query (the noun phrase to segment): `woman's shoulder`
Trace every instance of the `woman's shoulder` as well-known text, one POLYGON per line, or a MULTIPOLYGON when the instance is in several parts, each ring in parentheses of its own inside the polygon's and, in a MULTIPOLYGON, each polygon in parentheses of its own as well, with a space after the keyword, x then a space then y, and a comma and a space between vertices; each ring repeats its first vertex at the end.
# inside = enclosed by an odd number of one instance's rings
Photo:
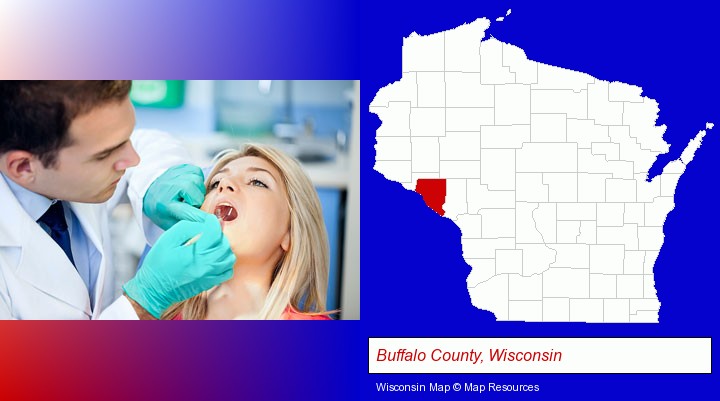
POLYGON ((324 314, 305 313, 296 311, 295 309, 290 306, 288 306, 283 313, 281 317, 284 320, 332 320, 328 315, 324 314))

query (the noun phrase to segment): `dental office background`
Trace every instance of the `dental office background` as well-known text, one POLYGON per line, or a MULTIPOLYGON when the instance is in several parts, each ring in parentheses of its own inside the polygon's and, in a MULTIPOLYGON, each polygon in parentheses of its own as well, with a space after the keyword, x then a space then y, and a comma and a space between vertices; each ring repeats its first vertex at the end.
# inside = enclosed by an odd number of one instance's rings
MULTIPOLYGON (((247 142, 268 143, 288 152, 299 160, 312 180, 319 194, 330 245, 330 267, 327 309, 340 309, 340 319, 359 319, 359 81, 302 81, 280 80, 228 81, 160 81, 134 81, 130 96, 136 108, 137 128, 159 129, 170 133, 182 141, 191 153, 193 163, 205 169, 210 167, 212 158, 221 150, 238 147, 247 142)), ((144 238, 133 219, 129 205, 119 205, 113 213, 111 223, 114 239, 114 259, 123 283, 133 276, 145 248, 144 238)))

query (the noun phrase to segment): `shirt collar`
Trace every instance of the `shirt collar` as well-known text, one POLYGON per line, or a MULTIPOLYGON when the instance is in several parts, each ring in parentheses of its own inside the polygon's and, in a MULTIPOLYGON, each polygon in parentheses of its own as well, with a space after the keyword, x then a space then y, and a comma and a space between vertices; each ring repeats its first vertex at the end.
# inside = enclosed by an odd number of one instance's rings
POLYGON ((31 218, 36 221, 42 217, 45 213, 57 200, 52 200, 42 195, 33 192, 19 185, 1 173, 0 174, 6 182, 8 186, 22 207, 31 218))

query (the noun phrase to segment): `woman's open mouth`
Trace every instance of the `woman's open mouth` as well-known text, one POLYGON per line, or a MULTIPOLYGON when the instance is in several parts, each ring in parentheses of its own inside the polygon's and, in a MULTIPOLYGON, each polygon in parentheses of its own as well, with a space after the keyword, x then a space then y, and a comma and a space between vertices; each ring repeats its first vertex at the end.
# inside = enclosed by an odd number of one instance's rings
POLYGON ((214 212, 215 215, 219 220, 227 222, 234 220, 238 217, 237 211, 233 206, 228 203, 222 203, 217 205, 216 206, 214 212))

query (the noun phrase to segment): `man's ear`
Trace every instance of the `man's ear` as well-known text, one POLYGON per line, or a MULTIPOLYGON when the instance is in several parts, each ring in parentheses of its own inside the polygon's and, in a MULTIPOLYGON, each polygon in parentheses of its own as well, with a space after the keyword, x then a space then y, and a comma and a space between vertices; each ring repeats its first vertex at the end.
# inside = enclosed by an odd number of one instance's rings
POLYGON ((4 165, 2 166, 5 173, 8 177, 17 183, 24 186, 31 184, 35 179, 37 172, 36 170, 39 162, 38 158, 34 155, 26 151, 18 150, 13 150, 6 153, 2 159, 4 165))

